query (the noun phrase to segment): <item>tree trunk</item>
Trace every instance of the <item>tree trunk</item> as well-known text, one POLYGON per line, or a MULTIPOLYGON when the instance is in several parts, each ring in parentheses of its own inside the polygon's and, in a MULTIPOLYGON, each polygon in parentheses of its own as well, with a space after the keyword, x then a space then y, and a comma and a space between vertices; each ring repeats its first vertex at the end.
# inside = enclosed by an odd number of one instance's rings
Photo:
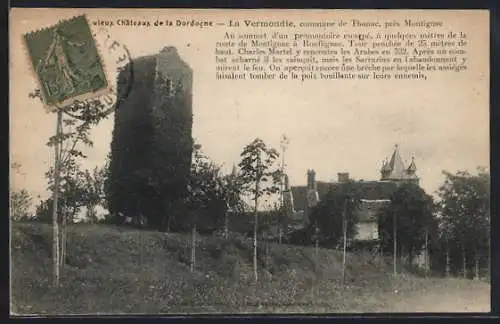
POLYGON ((396 228, 397 224, 397 216, 396 211, 394 211, 393 220, 393 275, 396 276, 397 274, 397 232, 396 228))
POLYGON ((140 257, 140 262, 141 268, 144 262, 144 251, 143 242, 142 231, 138 230, 140 231, 137 231, 138 239, 139 243, 140 257))
POLYGON ((195 254, 196 250, 196 224, 193 224, 192 229, 192 233, 191 250, 191 254, 190 271, 193 272, 194 270, 196 258, 195 254))
POLYGON ((62 129, 62 111, 58 110, 57 114, 56 135, 55 153, 54 180, 53 203, 52 227, 53 235, 52 257, 53 265, 53 285, 58 288, 59 284, 60 270, 59 257, 60 248, 59 245, 58 206, 59 192, 60 170, 60 161, 61 145, 59 137, 60 137, 62 129))
POLYGON ((60 256, 60 267, 63 268, 66 260, 67 246, 67 212, 66 208, 62 210, 62 221, 61 230, 60 251, 61 249, 60 256))
POLYGON ((229 218, 228 211, 225 211, 224 218, 224 239, 228 239, 228 228, 229 218))
POLYGON ((409 247, 408 250, 408 266, 411 270, 412 269, 414 262, 413 263, 414 259, 414 254, 413 247, 409 247))
POLYGON ((343 232, 343 257, 342 278, 342 284, 345 285, 346 271, 346 256, 347 236, 347 217, 346 213, 347 205, 347 200, 345 200, 344 203, 343 213, 342 214, 343 224, 342 228, 343 232))
POLYGON ((314 263, 315 277, 314 284, 311 288, 312 295, 313 294, 318 294, 319 290, 318 281, 319 283, 320 269, 321 269, 319 257, 319 230, 318 225, 316 220, 314 227, 315 235, 314 249, 315 253, 314 258, 314 263))
POLYGON ((463 274, 463 278, 467 278, 467 267, 466 252, 465 248, 462 248, 462 256, 463 268, 462 270, 463 274))
POLYGON ((280 223, 278 226, 278 242, 281 246, 282 242, 282 226, 280 223))
POLYGON ((315 246, 316 251, 318 251, 319 247, 319 237, 317 236, 316 235, 315 246))
POLYGON ((316 264, 316 268, 319 268, 319 262, 318 258, 319 256, 319 242, 318 238, 316 238, 315 245, 315 256, 316 264))
POLYGON ((445 276, 448 277, 450 276, 450 263, 449 248, 447 244, 445 254, 445 276))
POLYGON ((491 228, 487 236, 488 240, 488 244, 487 265, 488 272, 487 273, 490 279, 491 277, 491 252, 492 254, 491 245, 491 228))
POLYGON ((475 257, 475 273, 474 278, 475 280, 479 280, 480 278, 480 269, 479 264, 480 260, 479 259, 479 254, 476 250, 475 257))
POLYGON ((266 235, 265 241, 265 245, 266 243, 265 248, 266 258, 270 257, 269 256, 269 240, 267 236, 266 235))
POLYGON ((171 213, 168 217, 168 218, 166 226, 166 232, 167 234, 170 233, 170 229, 171 223, 173 216, 171 213))
POLYGON ((254 232, 253 243, 254 247, 253 256, 253 263, 254 279, 256 283, 258 280, 258 275, 257 254, 257 242, 258 220, 258 199, 259 185, 259 181, 257 181, 256 184, 256 192, 254 200, 254 232))
POLYGON ((425 235, 425 239, 424 256, 424 260, 425 266, 424 264, 425 275, 427 278, 430 269, 429 258, 428 238, 428 231, 426 228, 425 235))

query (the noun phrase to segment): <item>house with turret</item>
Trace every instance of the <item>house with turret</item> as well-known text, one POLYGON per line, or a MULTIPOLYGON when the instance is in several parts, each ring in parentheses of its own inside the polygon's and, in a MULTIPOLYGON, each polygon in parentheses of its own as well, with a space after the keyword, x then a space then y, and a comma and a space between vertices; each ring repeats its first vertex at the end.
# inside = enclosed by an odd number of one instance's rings
MULTIPOLYGON (((353 240, 367 242, 374 241, 378 241, 379 237, 377 215, 378 211, 384 206, 389 203, 392 195, 402 183, 410 182, 419 183, 416 164, 413 157, 409 163, 405 164, 400 152, 399 146, 396 145, 390 158, 383 161, 380 171, 380 176, 379 180, 367 181, 362 180, 354 182, 360 195, 361 203, 358 213, 359 222, 358 224, 357 235, 353 240)), ((351 180, 348 172, 338 172, 336 181, 329 182, 317 181, 315 171, 311 169, 307 171, 307 186, 293 186, 289 188, 289 192, 288 203, 294 215, 300 215, 303 219, 305 227, 309 222, 309 216, 313 207, 326 195, 329 190, 339 190, 343 183, 351 180)))

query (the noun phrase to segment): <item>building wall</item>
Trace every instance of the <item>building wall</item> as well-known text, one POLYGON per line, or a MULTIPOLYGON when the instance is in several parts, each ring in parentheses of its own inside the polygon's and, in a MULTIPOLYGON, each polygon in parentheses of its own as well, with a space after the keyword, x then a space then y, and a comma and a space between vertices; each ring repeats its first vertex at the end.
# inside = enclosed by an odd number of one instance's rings
POLYGON ((357 224, 357 234, 355 238, 357 240, 375 240, 379 239, 379 235, 378 226, 377 222, 362 222, 357 224))
POLYGON ((363 204, 358 212, 358 217, 360 222, 372 221, 377 219, 377 215, 378 211, 380 208, 379 206, 375 207, 375 208, 371 206, 366 206, 366 204, 363 204))

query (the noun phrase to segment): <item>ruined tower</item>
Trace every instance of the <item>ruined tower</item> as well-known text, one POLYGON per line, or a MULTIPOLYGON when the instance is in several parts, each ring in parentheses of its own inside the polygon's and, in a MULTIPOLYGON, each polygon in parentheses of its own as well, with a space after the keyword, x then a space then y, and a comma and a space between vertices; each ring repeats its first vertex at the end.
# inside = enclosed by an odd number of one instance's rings
POLYGON ((129 87, 125 98, 118 101, 115 112, 115 123, 111 147, 110 184, 110 211, 115 214, 119 213, 134 217, 142 213, 153 227, 160 227, 165 221, 172 206, 184 193, 191 163, 192 143, 192 70, 180 57, 175 47, 168 46, 155 55, 141 57, 133 60, 129 70, 133 72, 132 84, 123 84, 120 78, 129 76, 119 75, 117 93, 123 93, 121 87, 129 87))

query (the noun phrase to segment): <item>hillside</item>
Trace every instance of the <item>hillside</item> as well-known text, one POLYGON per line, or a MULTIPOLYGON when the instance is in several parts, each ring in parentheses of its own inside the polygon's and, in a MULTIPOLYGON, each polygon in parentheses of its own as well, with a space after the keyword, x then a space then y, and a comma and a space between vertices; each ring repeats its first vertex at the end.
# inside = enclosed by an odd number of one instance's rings
POLYGON ((450 284, 449 279, 426 279, 402 275, 396 279, 392 279, 392 267, 389 261, 353 254, 348 254, 347 287, 340 285, 342 254, 334 250, 320 249, 316 261, 315 248, 269 244, 267 258, 262 251, 260 260, 260 281, 253 284, 251 263, 252 247, 249 240, 234 236, 228 241, 212 236, 199 237, 195 273, 189 272, 189 235, 170 234, 104 225, 74 225, 69 227, 68 250, 68 263, 63 270, 60 289, 56 290, 50 287, 51 273, 51 225, 35 223, 18 223, 12 227, 12 312, 19 314, 155 313, 272 312, 371 312, 395 310, 396 303, 418 290, 421 294, 437 287, 452 287, 468 293, 478 289, 489 299, 489 286, 484 283, 455 280, 450 284))

